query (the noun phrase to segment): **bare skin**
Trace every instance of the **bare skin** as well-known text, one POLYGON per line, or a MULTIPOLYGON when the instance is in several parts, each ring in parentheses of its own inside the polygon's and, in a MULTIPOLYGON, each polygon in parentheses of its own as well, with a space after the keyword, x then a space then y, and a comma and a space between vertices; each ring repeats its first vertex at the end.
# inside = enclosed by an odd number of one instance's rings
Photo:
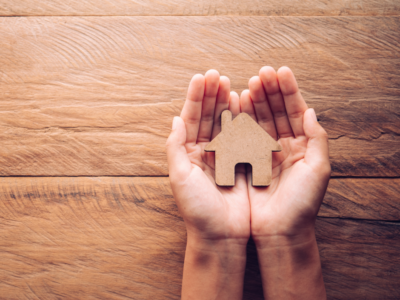
POLYGON ((189 86, 187 98, 180 118, 176 117, 173 124, 173 130, 167 142, 167 150, 171 184, 175 199, 187 229, 187 246, 185 258, 182 288, 182 299, 241 299, 246 258, 246 245, 250 236, 250 204, 248 198, 246 176, 244 171, 236 175, 236 185, 231 188, 218 187, 215 183, 214 172, 214 153, 205 153, 204 148, 220 131, 220 116, 223 110, 230 109, 234 115, 240 113, 239 96, 235 93, 230 93, 230 83, 228 78, 219 76, 218 71, 210 70, 204 75, 195 75, 189 86))
POLYGON ((293 73, 287 68, 282 68, 276 73, 271 67, 263 67, 258 75, 249 81, 249 90, 244 91, 239 99, 237 93, 231 92, 228 78, 222 77, 214 70, 208 71, 205 76, 195 74, 189 86, 187 99, 180 117, 174 117, 173 129, 167 143, 167 151, 171 184, 176 201, 187 228, 187 242, 182 289, 182 299, 241 299, 246 258, 246 244, 251 234, 256 243, 263 281, 265 299, 303 299, 324 299, 325 292, 314 231, 314 223, 329 180, 330 168, 326 133, 318 123, 313 110, 308 108, 299 91, 293 73), (205 153, 204 148, 220 131, 220 115, 225 108, 231 110, 234 117, 241 112, 247 112, 273 137, 282 145, 283 151, 273 154, 273 179, 271 185, 265 188, 253 188, 250 183, 250 171, 241 166, 237 167, 235 187, 217 187, 214 176, 214 153, 205 153))
POLYGON ((288 67, 280 68, 277 73, 270 67, 263 67, 258 75, 249 80, 249 91, 244 91, 240 97, 241 111, 248 113, 273 137, 281 144, 283 151, 273 153, 273 177, 270 187, 259 188, 248 185, 248 191, 251 209, 251 233, 257 247, 263 281, 264 295, 266 299, 326 299, 314 229, 315 220, 326 190, 331 171, 329 159, 327 134, 317 121, 314 110, 308 108, 299 90, 294 75, 288 67))

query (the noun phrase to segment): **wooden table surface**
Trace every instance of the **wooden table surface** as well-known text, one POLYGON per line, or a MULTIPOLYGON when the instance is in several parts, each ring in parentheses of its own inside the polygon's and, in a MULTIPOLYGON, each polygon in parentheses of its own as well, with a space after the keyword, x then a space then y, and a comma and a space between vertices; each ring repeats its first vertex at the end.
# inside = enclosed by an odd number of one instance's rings
MULTIPOLYGON (((212 0, 194 1, 172 0, 0 0, 0 299, 179 299, 186 236, 184 224, 176 208, 169 184, 164 144, 169 133, 173 115, 179 115, 191 76, 214 68, 231 79, 233 89, 240 93, 262 66, 289 66, 294 72, 308 105, 315 108, 318 118, 329 134, 332 177, 316 225, 324 278, 329 299, 400 299, 400 1, 392 0, 254 0, 212 0)), ((262 299, 262 288, 254 243, 249 241, 244 299, 262 299)))

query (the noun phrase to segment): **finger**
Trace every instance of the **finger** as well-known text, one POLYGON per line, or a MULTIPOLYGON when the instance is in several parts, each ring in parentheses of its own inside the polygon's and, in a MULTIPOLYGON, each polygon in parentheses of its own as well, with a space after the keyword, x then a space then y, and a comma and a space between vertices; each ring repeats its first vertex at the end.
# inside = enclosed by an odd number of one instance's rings
POLYGON ((258 76, 253 76, 249 81, 249 88, 250 94, 259 125, 269 134, 277 141, 277 133, 273 116, 270 108, 268 102, 265 92, 263 88, 263 84, 258 76))
POLYGON ((236 92, 232 91, 231 93, 230 91, 229 108, 229 109, 232 113, 233 118, 235 118, 239 113, 240 115, 240 103, 239 96, 236 92))
POLYGON ((205 75, 205 88, 202 109, 199 131, 197 139, 197 142, 209 142, 211 138, 214 120, 214 114, 217 96, 219 87, 220 77, 218 71, 214 70, 208 70, 205 75))
POLYGON ((257 117, 256 117, 252 101, 251 99, 249 90, 245 90, 241 93, 240 100, 240 108, 241 112, 244 112, 248 114, 257 122, 257 117))
POLYGON ((324 176, 329 178, 331 169, 330 168, 329 158, 328 141, 328 137, 326 132, 318 122, 315 113, 314 109, 308 109, 304 115, 304 128, 305 134, 308 139, 307 147, 305 155, 305 163, 307 164, 321 176, 324 176))
POLYGON ((189 85, 187 96, 184 106, 181 113, 181 117, 185 124, 186 128, 186 143, 196 143, 200 124, 203 97, 204 97, 205 80, 204 76, 200 74, 193 75, 193 77, 189 85))
POLYGON ((219 87, 217 97, 215 108, 214 119, 212 134, 211 139, 213 139, 221 130, 221 115, 223 111, 229 109, 230 87, 230 83, 229 78, 225 76, 221 76, 220 79, 219 83, 219 87))
POLYGON ((289 137, 294 135, 291 128, 287 114, 284 101, 280 89, 277 76, 275 70, 271 67, 266 66, 261 69, 259 73, 260 80, 262 81, 263 87, 268 99, 268 102, 274 117, 275 125, 277 131, 277 135, 281 138, 289 137))
POLYGON ((187 154, 185 146, 187 138, 186 135, 186 129, 184 121, 179 117, 174 117, 172 131, 166 143, 169 172, 171 183, 176 182, 182 182, 190 175, 191 169, 191 163, 187 154))
POLYGON ((303 124, 303 116, 308 107, 303 98, 298 87, 296 80, 291 70, 287 67, 282 67, 277 71, 278 80, 281 92, 283 96, 286 110, 291 127, 295 137, 302 136, 304 135, 303 124))

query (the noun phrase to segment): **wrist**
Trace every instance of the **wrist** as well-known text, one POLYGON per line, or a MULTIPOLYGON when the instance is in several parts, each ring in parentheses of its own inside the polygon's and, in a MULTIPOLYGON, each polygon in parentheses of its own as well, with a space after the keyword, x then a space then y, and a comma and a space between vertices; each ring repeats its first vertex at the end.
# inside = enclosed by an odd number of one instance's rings
POLYGON ((326 299, 326 294, 322 274, 319 252, 315 236, 315 231, 313 229, 302 233, 291 236, 286 235, 282 236, 278 235, 264 236, 257 241, 256 244, 263 284, 265 288, 264 293, 265 298, 300 299, 326 299))
POLYGON ((234 249, 246 249, 246 247, 250 237, 250 227, 246 230, 236 230, 236 232, 232 233, 220 231, 220 232, 201 231, 186 224, 187 234, 187 244, 193 247, 197 247, 204 248, 211 247, 216 250, 220 249, 226 251, 230 251, 234 249))
POLYGON ((264 232, 261 234, 253 234, 253 239, 258 250, 267 250, 270 248, 286 248, 297 247, 300 245, 311 244, 316 242, 315 232, 315 228, 312 224, 312 226, 304 227, 300 230, 292 230, 283 232, 275 231, 264 232))
POLYGON ((182 299, 209 299, 211 294, 217 299, 242 299, 243 284, 246 262, 246 242, 244 245, 242 240, 232 239, 205 239, 188 233, 187 245, 185 255, 184 270, 182 288, 182 299))
POLYGON ((246 248, 248 240, 247 238, 225 238, 213 239, 207 238, 188 232, 187 237, 186 255, 191 254, 192 256, 205 257, 218 257, 219 263, 224 264, 224 262, 232 261, 234 260, 242 262, 242 263, 246 261, 246 248))
POLYGON ((256 244, 257 252, 259 256, 264 258, 260 262, 266 269, 273 269, 277 267, 281 267, 287 265, 294 269, 293 270, 317 263, 318 264, 320 263, 319 254, 315 234, 309 232, 308 234, 297 236, 269 236, 257 241, 256 244))
POLYGON ((315 218, 310 218, 293 221, 294 218, 279 221, 275 219, 266 218, 261 222, 256 222, 252 224, 251 233, 253 239, 258 249, 259 248, 268 247, 275 244, 278 246, 288 246, 300 244, 311 240, 315 240, 315 218))

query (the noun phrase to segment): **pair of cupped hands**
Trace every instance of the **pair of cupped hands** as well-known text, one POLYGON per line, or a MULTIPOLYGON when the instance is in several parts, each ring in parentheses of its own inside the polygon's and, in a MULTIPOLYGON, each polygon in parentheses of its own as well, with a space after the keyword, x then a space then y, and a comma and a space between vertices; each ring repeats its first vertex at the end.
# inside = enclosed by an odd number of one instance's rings
POLYGON ((318 122, 314 109, 308 107, 301 94, 293 72, 287 67, 280 68, 277 72, 271 67, 263 67, 257 76, 252 77, 249 81, 249 89, 242 92, 240 96, 236 93, 230 91, 230 81, 215 70, 210 70, 204 75, 195 75, 190 82, 185 103, 180 116, 174 118, 172 131, 167 142, 167 152, 171 185, 175 199, 186 226, 189 240, 202 243, 223 242, 233 246, 246 246, 251 235, 258 248, 275 237, 280 237, 300 241, 314 235, 314 223, 330 177, 330 169, 327 134, 318 122), (221 113, 228 108, 234 117, 243 112, 248 114, 271 136, 281 145, 283 150, 272 154, 272 181, 269 187, 252 187, 251 182, 251 168, 243 165, 237 165, 235 177, 235 187, 221 187, 215 184, 215 152, 204 152, 205 147, 221 130, 221 113))

